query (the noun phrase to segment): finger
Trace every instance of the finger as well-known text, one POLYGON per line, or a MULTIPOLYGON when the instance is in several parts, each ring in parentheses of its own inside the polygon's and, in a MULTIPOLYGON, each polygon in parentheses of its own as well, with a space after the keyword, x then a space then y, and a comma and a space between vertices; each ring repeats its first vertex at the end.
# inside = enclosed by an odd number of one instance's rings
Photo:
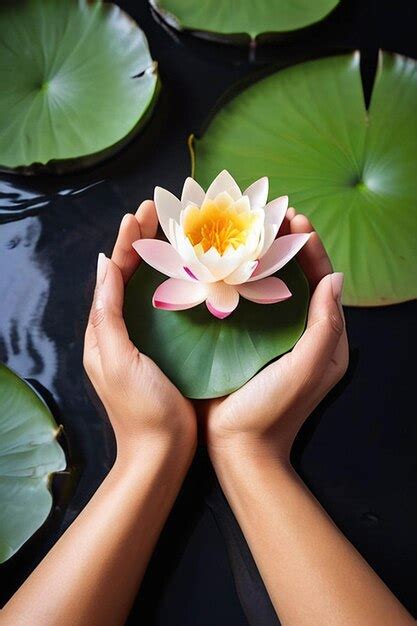
POLYGON ((155 204, 152 200, 145 200, 141 204, 136 212, 135 216, 139 224, 141 233, 141 238, 155 238, 158 227, 158 219, 156 211, 155 204))
POLYGON ((291 233, 290 226, 290 220, 285 216, 279 229, 278 233, 278 237, 285 236, 291 233))
POLYGON ((122 274, 124 283, 126 284, 136 269, 140 260, 138 255, 132 247, 133 242, 141 238, 141 231, 139 223, 135 216, 131 214, 126 214, 122 219, 111 259, 119 268, 122 274))
POLYGON ((94 383, 94 379, 102 374, 100 355, 95 328, 93 323, 95 307, 95 302, 98 278, 100 274, 102 263, 102 254, 99 253, 97 263, 97 275, 95 291, 93 297, 93 301, 90 310, 84 337, 83 356, 83 365, 90 379, 94 383))
POLYGON ((349 349, 347 333, 346 334, 346 328, 339 341, 331 360, 331 364, 323 379, 323 384, 326 394, 329 389, 330 390, 346 371, 349 361, 349 349))
POLYGON ((319 383, 331 365, 332 358, 340 341, 344 337, 345 329, 340 302, 343 284, 343 274, 335 273, 324 276, 319 283, 313 294, 310 304, 307 327, 305 332, 292 351, 292 358, 294 370, 302 387, 308 381, 314 380, 319 383))
POLYGON ((123 310, 124 288, 123 278, 120 268, 102 253, 99 255, 96 291, 92 308, 91 323, 94 329, 103 370, 112 369, 120 360, 121 356, 133 347, 130 341, 123 317, 123 310))
POLYGON ((140 263, 140 257, 132 247, 133 242, 141 238, 153 238, 156 233, 158 222, 154 202, 150 200, 142 202, 135 214, 125 214, 120 225, 118 236, 112 254, 112 261, 120 268, 125 285, 128 282, 140 263))
MULTIPOLYGON (((301 264, 304 265, 303 269, 308 276, 311 285, 313 290, 323 277, 332 272, 332 266, 329 258, 320 238, 308 218, 301 214, 297 215, 295 209, 292 208, 287 210, 287 217, 290 217, 292 232, 311 232, 313 233, 309 240, 299 254, 301 264)), ((343 361, 348 353, 348 345, 346 331, 346 327, 340 340, 334 358, 335 361, 343 361)), ((343 309, 339 300, 339 308, 343 323, 345 323, 343 309)))
POLYGON ((305 216, 301 214, 296 214, 290 221, 290 227, 291 233, 313 233, 308 241, 297 256, 301 266, 310 284, 311 289, 314 290, 317 285, 324 276, 333 272, 330 260, 318 234, 315 231, 309 219, 305 216))
POLYGON ((290 223, 293 218, 296 214, 295 209, 291 207, 292 208, 288 208, 286 214, 282 223, 279 229, 278 237, 279 236, 284 236, 290 234, 291 234, 291 228, 290 223))
POLYGON ((290 221, 295 217, 296 213, 295 208, 293 207, 289 207, 286 214, 287 219, 290 221))

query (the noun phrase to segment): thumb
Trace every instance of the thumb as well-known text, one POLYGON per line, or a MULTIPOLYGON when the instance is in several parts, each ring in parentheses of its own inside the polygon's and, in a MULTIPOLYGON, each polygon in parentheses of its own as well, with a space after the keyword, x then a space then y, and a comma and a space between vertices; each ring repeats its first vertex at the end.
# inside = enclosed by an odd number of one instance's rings
POLYGON ((96 337, 102 363, 104 370, 106 365, 110 366, 118 361, 119 357, 126 347, 131 345, 123 316, 124 285, 122 273, 118 266, 102 253, 99 253, 97 269, 97 283, 89 322, 93 328, 96 337))
POLYGON ((333 273, 325 276, 318 284, 313 294, 310 304, 306 331, 294 348, 292 354, 295 370, 305 374, 300 377, 300 382, 312 379, 319 381, 327 370, 340 339, 344 332, 344 318, 341 303, 341 296, 344 277, 342 273, 333 273))

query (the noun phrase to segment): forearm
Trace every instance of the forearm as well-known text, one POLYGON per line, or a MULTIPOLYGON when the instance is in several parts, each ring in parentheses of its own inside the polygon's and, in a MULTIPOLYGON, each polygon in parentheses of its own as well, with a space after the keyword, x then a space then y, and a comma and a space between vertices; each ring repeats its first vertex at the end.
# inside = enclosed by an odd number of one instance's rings
POLYGON ((375 573, 333 523, 320 505, 292 469, 278 459, 264 455, 264 451, 258 455, 251 453, 247 455, 228 452, 214 462, 221 484, 245 536, 278 615, 284 626, 352 626, 392 626, 406 626, 415 622, 375 573))
POLYGON ((192 457, 192 444, 174 446, 171 442, 159 443, 152 441, 142 441, 135 454, 119 455, 114 466, 89 503, 7 605, 2 614, 1 624, 17 626, 102 626, 123 624, 130 608, 161 530, 176 497, 192 457))

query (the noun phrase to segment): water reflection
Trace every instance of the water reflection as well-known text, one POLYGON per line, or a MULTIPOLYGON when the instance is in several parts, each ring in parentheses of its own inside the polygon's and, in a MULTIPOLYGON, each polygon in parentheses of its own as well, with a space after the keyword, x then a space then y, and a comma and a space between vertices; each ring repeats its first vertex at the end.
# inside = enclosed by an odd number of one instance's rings
POLYGON ((82 368, 83 335, 94 283, 95 264, 99 250, 110 251, 123 208, 119 195, 94 172, 74 178, 68 177, 53 178, 39 177, 3 176, 0 190, 0 359, 32 382, 50 406, 58 423, 64 426, 69 474, 59 476, 59 484, 55 481, 54 502, 56 506, 46 525, 3 567, 0 597, 6 598, 18 586, 18 582, 48 549, 85 504, 104 476, 113 457, 113 437, 97 399, 90 389, 82 368))
POLYGON ((44 207, 48 207, 57 197, 70 195, 74 196, 85 192, 105 181, 99 180, 90 183, 80 184, 79 179, 77 184, 68 185, 69 181, 63 183, 59 178, 51 179, 25 179, 11 175, 0 180, 0 223, 25 217, 30 215, 37 214, 38 210, 44 207))
MULTIPOLYGON (((0 278, 1 309, 0 346, 0 358, 24 377, 34 377, 50 391, 54 392, 54 381, 57 370, 57 350, 55 344, 47 335, 42 327, 42 321, 49 294, 49 282, 45 270, 36 260, 34 252, 41 233, 41 223, 38 217, 30 217, 24 221, 5 223, 0 229, 0 255, 2 259, 0 278)), ((33 202, 37 195, 22 191, 20 198, 22 202, 33 202)))

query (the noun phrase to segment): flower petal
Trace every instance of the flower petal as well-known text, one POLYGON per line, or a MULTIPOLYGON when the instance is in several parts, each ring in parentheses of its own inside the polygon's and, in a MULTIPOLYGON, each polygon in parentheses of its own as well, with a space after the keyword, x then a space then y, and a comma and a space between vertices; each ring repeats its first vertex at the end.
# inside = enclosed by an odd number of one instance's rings
POLYGON ((270 202, 265 206, 265 224, 273 224, 280 227, 282 223, 286 213, 288 206, 288 196, 282 196, 270 202))
POLYGON ((261 258, 258 266, 248 281, 256 281, 261 279, 274 273, 284 266, 290 259, 294 257, 309 239, 311 233, 300 233, 287 235, 280 237, 274 241, 265 255, 261 258))
POLYGON ((211 274, 218 281, 222 280, 236 270, 248 257, 250 253, 243 244, 235 250, 231 245, 222 256, 220 255, 216 248, 212 247, 205 253, 198 257, 203 265, 207 267, 211 274))
POLYGON ((201 186, 192 178, 188 177, 185 181, 182 192, 181 199, 182 206, 185 208, 190 202, 200 207, 203 202, 205 197, 205 193, 201 186))
POLYGON ((220 319, 223 319, 231 314, 237 306, 239 301, 239 294, 236 288, 223 282, 219 282, 208 286, 208 293, 206 303, 208 310, 215 316, 220 319))
POLYGON ((182 209, 181 213, 180 214, 180 218, 177 223, 181 226, 182 231, 184 232, 184 225, 186 221, 190 219, 194 214, 194 217, 199 215, 200 213, 200 207, 193 203, 189 202, 186 208, 182 209))
POLYGON ((265 205, 265 235, 263 244, 259 251, 258 258, 261 258, 269 249, 275 239, 286 213, 288 205, 288 196, 282 196, 265 205))
POLYGON ((155 291, 153 297, 153 305, 155 308, 169 310, 183 310, 191 308, 201 303, 206 299, 207 293, 203 284, 196 282, 191 282, 170 278, 162 283, 155 291))
MULTIPOLYGON (((232 202, 232 209, 238 213, 246 212, 250 212, 251 211, 251 207, 249 197, 245 195, 246 196, 242 196, 237 200, 232 202)), ((228 192, 222 192, 225 193, 230 196, 231 195, 226 193, 228 192)))
POLYGON ((261 304, 273 304, 289 298, 292 295, 288 288, 282 280, 276 277, 269 277, 255 282, 243 284, 236 287, 242 297, 253 302, 261 304))
POLYGON ((214 282, 216 279, 211 273, 208 268, 204 266, 200 259, 197 256, 195 250, 187 236, 184 233, 181 227, 177 224, 175 224, 175 246, 183 261, 183 264, 195 275, 197 279, 203 282, 214 282))
POLYGON ((220 192, 227 191, 231 195, 234 200, 236 200, 242 196, 240 189, 234 179, 227 170, 223 170, 214 180, 208 188, 206 193, 206 197, 210 199, 214 199, 220 192))
POLYGON ((172 219, 177 222, 179 221, 182 207, 180 200, 170 192, 160 187, 156 187, 154 193, 154 199, 157 213, 160 224, 165 235, 170 241, 169 220, 172 219))
POLYGON ((275 239, 277 235, 279 229, 277 225, 273 224, 266 224, 264 228, 264 237, 259 249, 259 253, 256 255, 259 259, 268 251, 275 239))
POLYGON ((247 195, 251 204, 252 208, 261 208, 265 206, 267 202, 269 186, 269 182, 268 177, 262 177, 250 185, 243 193, 243 195, 247 195))
POLYGON ((182 278, 185 280, 193 280, 183 269, 184 264, 183 260, 177 251, 168 243, 160 240, 152 239, 142 239, 134 242, 133 247, 143 260, 158 271, 174 278, 182 278))
POLYGON ((168 224, 168 228, 169 234, 168 239, 172 246, 178 251, 178 248, 176 236, 176 226, 177 222, 174 219, 170 218, 168 224))
POLYGON ((253 273, 259 263, 258 259, 253 261, 249 261, 244 263, 233 272, 224 279, 224 282, 231 285, 238 285, 246 282, 253 273))

